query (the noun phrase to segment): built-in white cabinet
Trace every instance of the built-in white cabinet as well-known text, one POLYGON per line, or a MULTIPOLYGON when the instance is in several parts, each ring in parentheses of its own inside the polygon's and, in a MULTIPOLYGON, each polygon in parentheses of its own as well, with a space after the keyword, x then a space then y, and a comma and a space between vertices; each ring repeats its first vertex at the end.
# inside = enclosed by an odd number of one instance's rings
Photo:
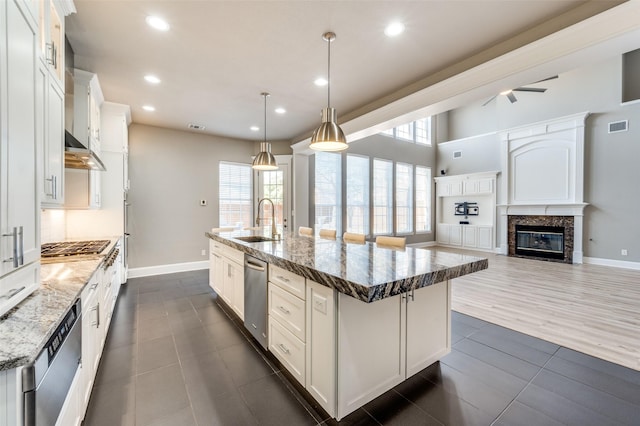
POLYGON ((306 341, 306 317, 307 313, 306 296, 306 279, 274 265, 269 265, 268 302, 268 348, 301 385, 305 387, 306 377, 306 354, 307 350, 306 341))
POLYGON ((0 37, 0 120, 0 315, 33 291, 39 284, 40 232, 39 192, 36 119, 37 92, 36 88, 37 64, 37 22, 32 16, 25 3, 12 0, 0 2, 0 19, 2 23, 0 37))
POLYGON ((48 0, 42 0, 38 2, 40 7, 39 14, 40 37, 39 44, 40 53, 47 65, 51 73, 61 86, 64 82, 65 58, 65 25, 64 16, 76 11, 69 9, 67 2, 48 0))
POLYGON ((70 386, 67 396, 55 425, 58 426, 81 426, 83 415, 80 404, 82 396, 81 391, 82 370, 79 367, 70 386))
POLYGON ((438 244, 463 248, 482 250, 494 250, 494 235, 496 227, 496 183, 498 172, 484 172, 471 174, 451 176, 443 176, 434 178, 436 182, 436 240, 438 244), (464 209, 465 203, 472 205, 467 214, 461 213, 464 209))
POLYGON ((38 144, 42 160, 40 180, 40 190, 41 204, 42 208, 61 207, 64 203, 64 93, 60 84, 44 61, 44 58, 40 58, 38 70, 36 77, 37 95, 37 126, 38 144))
POLYGON ((229 247, 211 240, 210 243, 210 274, 209 279, 210 285, 213 289, 225 302, 228 306, 232 308, 239 317, 244 320, 244 253, 238 250, 229 247))

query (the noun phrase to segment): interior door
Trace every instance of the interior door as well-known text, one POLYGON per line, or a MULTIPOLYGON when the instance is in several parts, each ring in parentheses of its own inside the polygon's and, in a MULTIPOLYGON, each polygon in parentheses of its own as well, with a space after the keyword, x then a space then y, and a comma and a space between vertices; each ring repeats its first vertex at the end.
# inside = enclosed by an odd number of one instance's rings
MULTIPOLYGON (((256 209, 258 202, 264 198, 269 198, 274 204, 274 209, 276 220, 276 225, 279 229, 288 230, 291 222, 291 213, 290 202, 291 198, 290 183, 290 156, 276 156, 276 158, 279 168, 273 171, 256 171, 255 185, 256 191, 255 201, 254 201, 256 209)), ((261 221, 260 226, 269 226, 271 223, 271 204, 265 201, 261 207, 260 215, 261 221)))

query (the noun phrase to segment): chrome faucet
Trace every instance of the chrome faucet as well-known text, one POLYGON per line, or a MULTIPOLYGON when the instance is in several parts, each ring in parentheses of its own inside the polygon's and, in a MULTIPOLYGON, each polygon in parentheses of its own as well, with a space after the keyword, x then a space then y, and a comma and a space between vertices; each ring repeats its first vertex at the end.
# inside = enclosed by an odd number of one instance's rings
POLYGON ((266 198, 260 199, 258 204, 257 211, 256 225, 260 225, 261 218, 260 217, 260 208, 261 206, 264 201, 268 201, 271 205, 272 215, 272 219, 271 228, 272 238, 277 239, 278 239, 279 235, 277 232, 276 226, 275 211, 275 207, 273 202, 271 199, 264 197, 266 198))

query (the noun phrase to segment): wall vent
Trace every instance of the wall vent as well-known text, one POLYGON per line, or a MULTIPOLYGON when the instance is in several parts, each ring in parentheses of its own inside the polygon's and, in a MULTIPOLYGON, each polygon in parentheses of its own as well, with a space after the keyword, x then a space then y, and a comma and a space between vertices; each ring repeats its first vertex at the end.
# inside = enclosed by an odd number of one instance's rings
POLYGON ((612 122, 608 123, 608 133, 612 133, 623 132, 628 130, 628 120, 621 120, 623 121, 612 122))
POLYGON ((188 126, 189 129, 198 130, 203 131, 205 128, 205 126, 193 123, 189 123, 188 126))
POLYGON ((462 151, 454 151, 453 154, 453 158, 456 159, 461 158, 462 156, 462 151))

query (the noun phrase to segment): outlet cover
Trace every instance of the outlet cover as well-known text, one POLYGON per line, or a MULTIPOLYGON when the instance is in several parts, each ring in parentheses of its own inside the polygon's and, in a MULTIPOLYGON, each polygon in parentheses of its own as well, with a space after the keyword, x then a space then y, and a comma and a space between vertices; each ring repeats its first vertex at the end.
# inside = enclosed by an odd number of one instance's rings
POLYGON ((627 249, 621 249, 621 255, 623 256, 627 256, 628 254, 628 253, 627 249))
POLYGON ((200 205, 202 206, 206 206, 207 204, 207 200, 205 199, 201 199, 200 201, 200 205))

